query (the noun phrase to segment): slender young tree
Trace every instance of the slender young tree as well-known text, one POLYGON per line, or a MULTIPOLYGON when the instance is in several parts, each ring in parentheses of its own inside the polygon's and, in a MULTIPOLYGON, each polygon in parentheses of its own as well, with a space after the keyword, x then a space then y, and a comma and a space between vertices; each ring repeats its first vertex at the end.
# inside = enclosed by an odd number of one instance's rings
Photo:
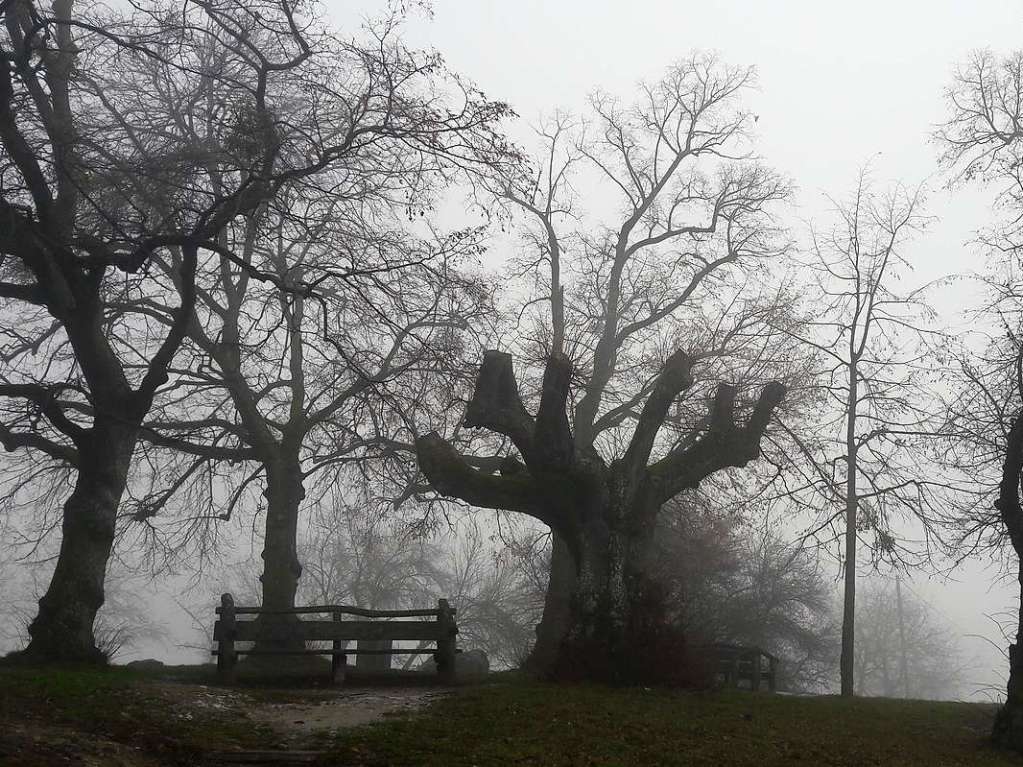
POLYGON ((874 559, 885 558, 897 562, 915 561, 916 551, 897 529, 896 520, 911 519, 924 525, 925 533, 934 529, 936 496, 948 485, 938 477, 921 476, 920 440, 933 426, 934 417, 928 396, 927 338, 933 313, 924 301, 924 289, 900 290, 900 279, 911 267, 903 253, 909 238, 925 224, 919 193, 897 186, 884 195, 873 192, 865 170, 848 201, 836 204, 837 223, 828 231, 811 231, 811 247, 801 271, 810 278, 806 310, 814 318, 792 335, 814 351, 818 364, 812 385, 820 408, 804 430, 789 430, 797 451, 793 470, 783 484, 789 497, 814 510, 815 518, 806 537, 828 543, 839 540, 844 574, 841 669, 841 695, 854 695, 856 583, 860 546, 866 546, 874 559))

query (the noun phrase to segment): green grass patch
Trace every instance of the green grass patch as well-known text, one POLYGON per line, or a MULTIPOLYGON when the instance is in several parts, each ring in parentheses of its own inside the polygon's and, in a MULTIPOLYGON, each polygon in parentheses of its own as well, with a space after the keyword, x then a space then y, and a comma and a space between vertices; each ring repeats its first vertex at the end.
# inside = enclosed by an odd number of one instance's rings
POLYGON ((331 763, 341 765, 670 765, 888 765, 952 766, 1021 765, 1020 758, 989 748, 987 737, 995 709, 991 705, 876 699, 804 698, 732 692, 707 694, 655 690, 533 684, 518 684, 469 690, 434 705, 421 716, 382 723, 347 733, 335 741, 331 763))

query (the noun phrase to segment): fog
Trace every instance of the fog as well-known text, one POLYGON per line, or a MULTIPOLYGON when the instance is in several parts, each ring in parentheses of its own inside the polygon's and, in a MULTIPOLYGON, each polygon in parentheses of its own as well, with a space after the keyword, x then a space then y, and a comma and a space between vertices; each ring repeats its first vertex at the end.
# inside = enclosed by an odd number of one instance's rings
MULTIPOLYGON (((406 46, 439 50, 449 68, 516 112, 503 129, 530 154, 542 149, 532 127, 558 113, 587 115, 588 95, 598 90, 630 101, 640 80, 655 81, 668 66, 693 51, 713 51, 731 65, 756 67, 756 88, 743 94, 743 108, 756 116, 751 129, 755 154, 794 187, 775 214, 796 250, 807 247, 809 226, 827 220, 865 167, 880 188, 894 182, 922 188, 927 225, 907 242, 903 255, 912 267, 899 281, 912 288, 947 275, 983 271, 985 256, 975 234, 993 223, 993 187, 980 184, 949 187, 950 175, 939 168, 935 129, 949 117, 945 94, 956 67, 980 47, 1005 54, 1017 47, 1023 11, 1013 2, 864 2, 853 4, 779 1, 593 3, 565 0, 557 3, 435 0, 426 10, 415 4, 399 33, 406 46)), ((404 563, 410 575, 383 598, 358 592, 369 576, 341 573, 328 591, 316 592, 314 553, 344 523, 308 512, 373 513, 356 499, 359 470, 347 468, 330 481, 345 503, 335 506, 319 485, 298 521, 299 601, 331 598, 370 601, 374 607, 413 607, 461 588, 467 617, 472 599, 489 599, 503 611, 504 629, 481 618, 462 633, 486 647, 494 667, 510 667, 524 656, 543 608, 543 585, 532 576, 549 562, 545 525, 513 513, 471 512, 465 502, 443 510, 410 534, 426 512, 407 508, 373 538, 373 546, 413 551, 431 566, 404 563), (470 548, 480 569, 472 583, 460 579, 470 548), (510 558, 508 542, 536 544, 510 558)), ((215 543, 202 543, 204 558, 150 556, 153 548, 138 545, 144 534, 122 533, 109 567, 107 605, 101 613, 125 630, 117 662, 153 657, 169 663, 209 662, 214 605, 225 590, 241 601, 259 601, 265 514, 260 494, 253 491, 220 527, 215 543)), ((917 696, 988 700, 1003 694, 1008 668, 1004 654, 1018 604, 1018 585, 1006 573, 1007 554, 985 552, 955 565, 945 555, 901 575, 906 597, 951 644, 928 645, 922 654, 953 654, 957 675, 937 690, 916 690, 917 696)), ((0 517, 0 652, 18 649, 52 573, 60 544, 59 513, 13 503, 0 517)), ((523 252, 524 223, 510 214, 492 217, 478 271, 497 284, 507 281, 510 263, 523 252)), ((963 338, 978 322, 963 313, 981 302, 981 287, 967 280, 933 290, 936 324, 963 338)), ((842 564, 833 545, 813 554, 813 567, 828 605, 813 620, 840 622, 842 564)), ((439 231, 478 224, 487 218, 465 201, 465 181, 439 193, 430 225, 439 231)), ((326 20, 347 33, 380 12, 381 3, 329 1, 324 5, 326 20)), ((813 520, 783 508, 771 531, 787 545, 802 539, 813 520)), ((830 666, 806 688, 819 692, 837 692, 837 636, 813 661, 830 666)), ((613 191, 593 188, 586 177, 578 191, 594 220, 619 205, 613 191)), ((860 562, 862 593, 889 593, 897 575, 884 564, 875 570, 860 562)), ((224 501, 243 481, 241 466, 211 480, 210 496, 224 501)), ((363 550, 354 536, 333 542, 332 566, 351 561, 363 550)), ((508 313, 531 296, 526 284, 508 286, 497 301, 508 313)), ((450 386, 461 408, 471 395, 472 368, 450 386)), ((517 348, 487 322, 479 335, 507 350, 517 348)), ((4 456, 5 471, 22 471, 27 453, 14 451, 4 456)), ((460 415, 445 412, 436 428, 458 434, 460 415)), ((911 522, 898 521, 893 530, 911 540, 919 536, 911 522)), ((737 548, 758 529, 753 522, 735 532, 737 548)), ((871 687, 868 694, 902 694, 890 686, 871 687)), ((154 468, 145 480, 167 478, 154 468)))

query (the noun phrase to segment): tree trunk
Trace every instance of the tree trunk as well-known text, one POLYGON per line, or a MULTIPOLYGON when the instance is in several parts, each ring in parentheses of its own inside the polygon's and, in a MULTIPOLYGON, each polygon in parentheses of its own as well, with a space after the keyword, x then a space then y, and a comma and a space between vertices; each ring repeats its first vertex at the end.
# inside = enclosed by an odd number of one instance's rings
POLYGON ((463 422, 466 428, 484 428, 510 438, 520 457, 506 455, 497 474, 480 470, 435 431, 416 439, 419 468, 438 493, 478 506, 528 514, 563 535, 576 560, 577 582, 567 631, 552 668, 555 676, 649 683, 684 683, 689 670, 679 629, 668 621, 663 589, 653 576, 654 539, 660 505, 684 490, 695 487, 712 472, 731 466, 745 466, 760 455, 760 440, 773 412, 784 396, 786 387, 775 382, 765 387, 746 422, 736 421, 736 387, 719 384, 704 432, 690 443, 679 445, 651 465, 649 461, 660 428, 677 396, 692 384, 691 359, 679 349, 666 360, 643 407, 625 455, 607 463, 592 444, 594 418, 601 397, 587 394, 575 409, 577 433, 572 433, 567 412, 573 367, 570 358, 556 352, 548 358, 535 420, 520 400, 510 354, 487 351, 463 422))
POLYGON ((1018 581, 1020 585, 1020 599, 1017 632, 1014 643, 1009 646, 1009 674, 1006 699, 996 718, 993 730, 993 739, 995 743, 1018 752, 1023 752, 1023 560, 1021 559, 1018 571, 1018 581))
POLYGON ((846 417, 846 462, 845 557, 843 615, 840 670, 841 696, 854 696, 855 636, 856 560, 858 499, 857 490, 857 458, 856 425, 858 388, 857 369, 855 360, 850 368, 849 389, 846 417))
POLYGON ((106 568, 114 541, 117 510, 125 487, 136 436, 135 430, 122 424, 112 425, 97 420, 80 452, 80 464, 75 488, 63 507, 62 538, 57 564, 45 595, 39 601, 39 611, 29 628, 30 642, 22 655, 29 660, 81 663, 105 663, 108 659, 96 645, 93 628, 96 615, 104 602, 104 583, 106 568))
POLYGON ((536 642, 527 662, 527 668, 543 675, 551 671, 557 658, 560 646, 566 635, 570 624, 572 611, 572 601, 575 594, 577 581, 577 565, 568 544, 560 534, 552 531, 552 551, 549 581, 547 587, 542 618, 536 629, 536 642))
POLYGON ((649 524, 633 524, 638 517, 611 507, 605 514, 591 516, 572 547, 578 560, 576 591, 571 601, 568 627, 553 666, 553 675, 560 678, 596 680, 612 683, 684 684, 691 681, 681 631, 667 621, 663 591, 650 572, 655 520, 644 514, 641 518, 649 519, 649 524))
MULTIPOLYGON (((261 607, 267 610, 286 610, 295 606, 298 586, 302 571, 297 552, 297 524, 301 502, 304 498, 303 478, 298 460, 277 459, 266 463, 267 481, 264 496, 268 502, 264 533, 263 570, 260 579, 262 590, 261 607)), ((257 675, 276 675, 285 667, 289 673, 296 671, 302 673, 316 668, 319 659, 309 658, 304 661, 291 658, 283 668, 276 655, 248 655, 244 661, 245 673, 257 675)), ((305 648, 302 640, 286 638, 286 634, 271 640, 263 640, 257 643, 258 650, 296 650, 305 648)), ((263 623, 284 626, 300 620, 300 616, 293 614, 263 615, 257 619, 263 623)))
POLYGON ((294 607, 298 585, 302 570, 297 553, 297 525, 301 502, 305 496, 301 468, 298 460, 280 460, 267 466, 267 486, 264 494, 268 503, 262 558, 264 562, 263 572, 260 578, 262 586, 262 608, 279 610, 294 607))

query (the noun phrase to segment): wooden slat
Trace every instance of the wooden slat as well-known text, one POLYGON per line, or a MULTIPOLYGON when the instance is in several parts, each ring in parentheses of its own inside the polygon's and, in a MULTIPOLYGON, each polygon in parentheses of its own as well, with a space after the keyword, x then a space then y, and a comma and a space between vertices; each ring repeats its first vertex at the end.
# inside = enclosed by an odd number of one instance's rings
MULTIPOLYGON (((436 617, 440 611, 436 609, 393 610, 373 610, 351 606, 339 605, 316 605, 305 607, 298 607, 275 610, 270 610, 255 606, 238 606, 234 608, 235 615, 286 615, 316 613, 331 613, 335 612, 363 617, 378 618, 423 617, 436 617)), ((215 609, 217 614, 221 614, 221 609, 218 605, 215 609)), ((455 609, 450 612, 456 613, 455 609)))
MULTIPOLYGON (((421 621, 398 621, 384 622, 362 621, 325 621, 307 620, 283 622, 240 621, 235 624, 234 641, 255 641, 259 640, 274 641, 299 640, 314 641, 347 640, 435 640, 441 637, 442 628, 435 622, 421 621)), ((214 627, 214 639, 219 640, 223 630, 219 620, 214 627)))
MULTIPOLYGON (((378 654, 401 655, 432 654, 437 650, 431 647, 412 649, 393 649, 389 650, 373 649, 358 650, 354 649, 335 650, 331 648, 315 649, 235 649, 235 653, 239 655, 245 654, 252 655, 358 655, 374 655, 378 654)), ((210 652, 215 656, 221 654, 215 649, 210 652)))

